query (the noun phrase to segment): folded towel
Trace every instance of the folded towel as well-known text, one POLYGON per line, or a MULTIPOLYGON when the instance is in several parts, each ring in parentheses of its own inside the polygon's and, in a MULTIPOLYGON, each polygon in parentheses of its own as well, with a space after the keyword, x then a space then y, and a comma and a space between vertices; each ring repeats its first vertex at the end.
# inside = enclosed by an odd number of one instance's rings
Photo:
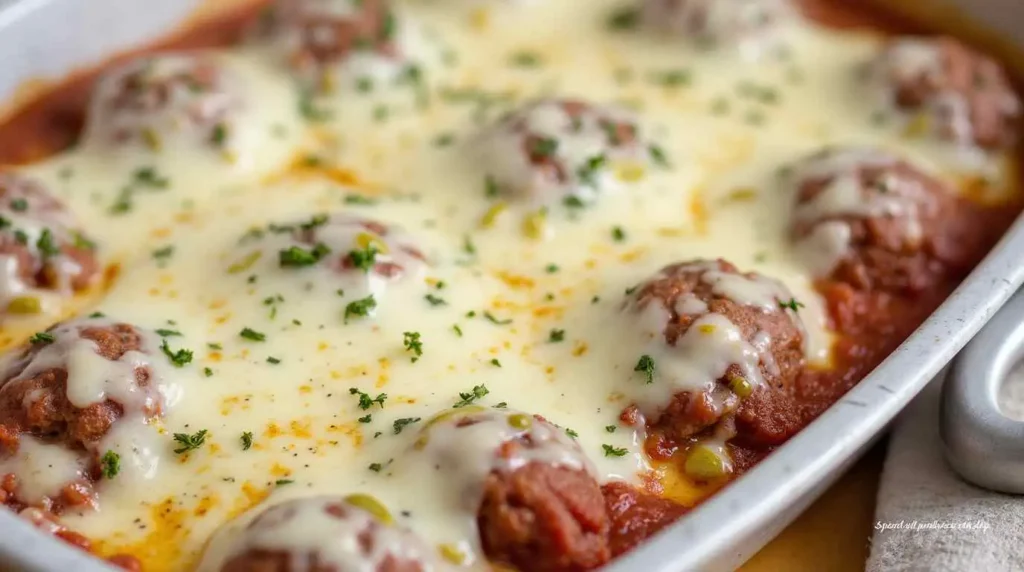
POLYGON ((871 552, 867 568, 869 572, 912 571, 944 572, 979 571, 1024 571, 1024 497, 995 493, 965 483, 945 462, 939 435, 939 400, 942 381, 941 375, 903 412, 894 425, 879 490, 871 552))

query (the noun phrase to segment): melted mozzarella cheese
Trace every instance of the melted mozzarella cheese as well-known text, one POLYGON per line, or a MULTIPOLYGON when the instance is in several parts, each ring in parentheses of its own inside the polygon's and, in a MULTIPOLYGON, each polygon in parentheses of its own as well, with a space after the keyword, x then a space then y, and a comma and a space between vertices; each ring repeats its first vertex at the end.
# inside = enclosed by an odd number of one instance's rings
POLYGON ((582 471, 597 476, 593 466, 579 446, 564 430, 524 413, 503 408, 490 410, 463 412, 458 409, 445 411, 428 421, 407 450, 381 471, 389 485, 380 495, 388 504, 417 507, 404 521, 436 544, 459 555, 460 564, 468 564, 485 562, 476 531, 477 522, 476 513, 483 497, 485 480, 491 472, 509 473, 533 462, 582 471), (503 447, 512 440, 525 440, 529 446, 503 447), (428 490, 432 493, 424 499, 422 490, 428 490))
POLYGON ((84 480, 85 468, 78 454, 63 447, 50 445, 32 437, 28 436, 20 438, 18 451, 0 462, 0 470, 5 474, 13 473, 18 475, 19 494, 26 502, 41 503, 47 498, 59 497, 62 489, 66 484, 84 480))
POLYGON ((252 551, 287 554, 288 569, 307 570, 327 567, 354 572, 375 572, 395 561, 417 562, 425 572, 455 568, 443 564, 431 548, 402 527, 385 525, 376 514, 356 508, 340 497, 312 496, 273 505, 255 519, 240 518, 230 523, 215 535, 198 571, 217 572, 226 561, 252 551))
POLYGON ((902 226, 900 239, 909 246, 917 246, 924 237, 921 219, 934 214, 937 202, 922 182, 914 177, 902 175, 897 171, 878 178, 873 185, 864 186, 864 170, 891 167, 898 164, 898 158, 874 149, 848 148, 840 150, 828 150, 798 162, 794 165, 788 178, 795 190, 818 184, 825 184, 812 198, 795 205, 792 217, 795 223, 811 227, 810 231, 796 243, 796 248, 807 256, 808 264, 821 276, 827 276, 850 251, 852 232, 849 224, 841 219, 865 219, 876 217, 898 220, 902 226))
MULTIPOLYGON (((599 479, 637 481, 652 468, 642 453, 643 432, 619 425, 619 414, 639 392, 650 392, 652 407, 674 389, 667 383, 644 386, 633 371, 644 334, 622 327, 623 292, 667 264, 686 259, 723 257, 742 269, 780 279, 802 305, 809 361, 827 365, 830 342, 822 301, 811 286, 814 269, 789 243, 792 191, 777 178, 777 168, 829 144, 877 146, 945 167, 949 176, 984 171, 998 186, 1008 181, 1002 158, 977 155, 972 163, 945 161, 961 150, 903 137, 898 128, 871 123, 859 69, 877 53, 881 40, 871 33, 830 31, 796 21, 784 31, 788 57, 752 65, 728 50, 709 51, 641 30, 609 32, 605 22, 618 0, 489 3, 398 1, 398 16, 422 30, 424 40, 440 57, 424 64, 422 80, 361 92, 343 89, 315 100, 319 113, 308 113, 288 71, 262 47, 238 48, 221 57, 249 78, 246 147, 235 163, 197 147, 170 153, 106 151, 91 145, 26 169, 67 200, 108 261, 120 264, 120 275, 96 309, 149 329, 174 328, 173 347, 194 351, 193 362, 161 374, 180 389, 158 426, 121 425, 104 443, 143 468, 99 483, 101 510, 66 516, 68 526, 99 540, 104 552, 131 551, 151 570, 188 568, 220 525, 260 503, 313 495, 371 494, 380 498, 420 536, 476 549, 471 525, 431 507, 446 483, 403 469, 416 461, 409 451, 426 419, 470 396, 484 408, 499 405, 539 414, 572 432, 599 479), (522 228, 535 205, 511 204, 496 213, 486 193, 487 165, 477 159, 479 138, 504 112, 551 95, 631 108, 644 135, 663 150, 667 167, 643 169, 622 192, 602 194, 583 209, 548 208, 540 241, 522 228), (405 231, 426 260, 417 271, 385 285, 349 279, 322 267, 282 268, 278 251, 297 245, 284 234, 265 237, 258 260, 239 266, 256 247, 239 241, 254 228, 311 219, 320 214, 369 218, 405 231), (179 454, 171 434, 208 431, 203 447, 179 454), (379 294, 370 312, 348 310, 367 293, 379 294), (166 184, 148 184, 139 169, 155 171, 166 184), (129 206, 112 210, 128 189, 129 206), (421 356, 406 334, 419 334, 421 356), (608 455, 603 445, 626 454, 608 455)), ((679 362, 703 384, 737 362, 756 381, 766 340, 746 341, 723 316, 710 314, 714 345, 696 328, 681 343, 687 350, 655 357, 679 362)), ((725 278, 715 287, 751 303, 770 305, 759 289, 725 278)), ((26 448, 36 468, 61 455, 50 444, 26 448)), ((693 503, 705 492, 699 487, 677 483, 667 493, 693 503)), ((705 311, 699 300, 682 298, 683 312, 705 311)), ((352 235, 323 240, 342 253, 352 235)), ((648 476, 678 483, 678 478, 658 472, 648 476)), ((96 387, 82 389, 81 399, 96 395, 96 387)), ((665 308, 650 323, 664 325, 665 308)))
POLYGON ((735 49, 745 58, 754 59, 777 54, 785 45, 785 28, 789 25, 795 11, 790 0, 643 0, 642 19, 645 24, 653 29, 672 34, 701 48, 720 49, 735 49))
POLYGON ((508 193, 525 197, 532 206, 541 207, 569 199, 584 205, 593 203, 600 194, 621 190, 630 178, 637 178, 649 164, 649 144, 637 139, 639 134, 629 133, 630 141, 618 141, 620 128, 632 132, 635 121, 630 113, 613 107, 570 111, 578 102, 547 100, 526 105, 524 109, 506 116, 496 127, 484 134, 479 142, 481 159, 493 184, 508 193))

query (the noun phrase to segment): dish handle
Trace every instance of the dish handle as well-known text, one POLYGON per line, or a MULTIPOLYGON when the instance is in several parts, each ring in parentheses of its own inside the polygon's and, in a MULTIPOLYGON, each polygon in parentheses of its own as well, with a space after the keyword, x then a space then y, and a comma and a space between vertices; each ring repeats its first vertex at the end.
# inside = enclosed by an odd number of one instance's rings
POLYGON ((940 433, 947 461, 965 480, 982 487, 1005 493, 1024 493, 1024 422, 1009 418, 999 407, 999 395, 1003 383, 1024 357, 1024 289, 1015 295, 952 362, 943 390, 940 411, 940 433))

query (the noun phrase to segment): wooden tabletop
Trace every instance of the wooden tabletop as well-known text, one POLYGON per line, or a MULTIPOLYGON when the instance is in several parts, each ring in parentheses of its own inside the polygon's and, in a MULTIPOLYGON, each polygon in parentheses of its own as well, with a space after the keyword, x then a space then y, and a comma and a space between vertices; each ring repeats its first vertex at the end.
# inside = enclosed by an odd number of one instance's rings
POLYGON ((869 543, 874 524, 874 511, 878 482, 884 458, 885 442, 876 446, 814 504, 778 537, 740 569, 744 572, 776 572, 782 570, 789 572, 863 572, 868 555, 869 543))

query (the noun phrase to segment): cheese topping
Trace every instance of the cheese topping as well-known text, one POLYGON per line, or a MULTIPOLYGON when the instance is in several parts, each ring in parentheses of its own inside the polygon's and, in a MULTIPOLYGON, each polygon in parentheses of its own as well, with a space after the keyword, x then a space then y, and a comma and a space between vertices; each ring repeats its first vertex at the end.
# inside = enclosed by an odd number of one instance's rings
POLYGON ((236 137, 235 132, 240 126, 236 115, 245 107, 244 98, 245 86, 215 59, 200 55, 166 55, 137 59, 107 74, 97 86, 93 95, 86 140, 108 145, 130 143, 147 147, 152 151, 162 150, 165 138, 184 139, 182 146, 206 145, 228 150, 236 137))
POLYGON ((417 506, 419 510, 410 510, 409 523, 440 545, 455 547, 466 563, 482 560, 477 528, 477 515, 487 477, 492 473, 510 474, 532 462, 581 471, 597 476, 596 471, 580 447, 565 430, 530 414, 505 408, 491 409, 475 406, 462 406, 448 410, 429 420, 413 442, 411 448, 384 471, 392 483, 392 489, 383 497, 396 499, 392 506, 408 507, 417 506), (418 499, 424 486, 434 492, 429 499, 418 499))
MULTIPOLYGON (((946 161, 963 147, 905 137, 897 126, 873 123, 857 71, 882 50, 882 39, 871 32, 830 30, 796 17, 776 30, 787 55, 752 64, 732 50, 709 50, 663 38, 634 19, 632 32, 607 22, 623 5, 619 0, 565 0, 546 2, 425 2, 393 1, 395 53, 363 50, 375 63, 365 68, 354 65, 357 50, 322 60, 338 81, 314 85, 289 59, 296 35, 286 27, 229 50, 168 56, 209 59, 239 93, 210 108, 227 112, 231 159, 210 145, 213 111, 201 113, 203 130, 175 114, 203 97, 172 89, 174 106, 113 118, 101 87, 84 145, 19 170, 69 206, 105 264, 118 266, 102 299, 75 298, 81 316, 97 311, 132 324, 142 333, 145 350, 102 361, 69 329, 39 359, 70 363, 69 396, 76 404, 123 398, 126 413, 88 454, 118 453, 121 472, 96 482, 98 509, 63 514, 63 524, 96 540, 102 553, 132 552, 151 570, 191 568, 217 529, 228 546, 243 546, 245 524, 271 506, 301 497, 314 514, 322 497, 371 494, 431 549, 446 544, 470 563, 480 561, 472 507, 481 477, 534 460, 582 468, 599 480, 680 482, 654 470, 643 449, 644 429, 621 424, 620 413, 634 403, 651 416, 681 390, 703 391, 734 365, 755 388, 776 370, 768 330, 745 336, 740 325, 695 296, 623 310, 623 293, 673 262, 720 257, 764 279, 706 273, 704 286, 753 313, 802 322, 807 362, 827 368, 832 338, 810 266, 790 241, 791 217, 879 208, 854 201, 843 182, 798 214, 791 188, 776 175, 779 168, 830 145, 876 148, 938 168, 936 175, 956 180, 983 172, 995 198, 1015 192, 1007 154, 974 152, 970 161, 946 161), (95 136, 120 129, 127 120, 159 131, 160 148, 133 143, 117 150, 95 136), (462 401, 485 408, 483 422, 466 427, 425 421, 462 401), (672 348, 663 336, 671 311, 698 318, 672 348), (543 445, 494 458, 494 447, 528 434, 543 445), (546 418, 525 431, 505 425, 514 411, 546 418), (147 390, 139 388, 130 372, 142 364, 153 371, 147 390), (650 385, 637 361, 646 354, 656 363, 650 385), (586 104, 575 123, 564 101, 586 104), (401 30, 420 30, 419 43, 404 43, 401 30), (527 131, 545 141, 523 150, 527 131), (141 412, 159 406, 159 418, 141 412)), ((81 471, 63 445, 23 436, 23 448, 2 466, 24 476, 55 466, 28 494, 38 498, 81 471)), ((300 550, 350 530, 320 514, 308 518, 322 527, 260 532, 259 544, 300 550)), ((349 18, 356 2, 301 2, 327 18, 349 18)), ((64 316, 44 313, 49 323, 34 327, 5 322, 10 338, 26 339, 64 316)), ((696 503, 708 489, 682 482, 670 491, 673 498, 696 503)), ((729 410, 732 391, 724 390, 715 406, 729 410)), ((822 237, 841 251, 843 236, 822 237)), ((714 11, 747 3, 721 2, 714 11)))
POLYGON ((798 239, 797 249, 806 254, 809 265, 817 275, 827 276, 839 261, 850 253, 851 221, 879 218, 898 222, 903 243, 908 248, 918 247, 923 237, 922 219, 933 214, 936 206, 935 190, 926 188, 918 178, 901 173, 898 159, 875 149, 848 148, 840 150, 826 150, 793 165, 789 182, 797 190, 820 185, 821 189, 808 199, 797 201, 793 211, 793 219, 798 228, 811 229, 798 239), (875 170, 879 175, 868 175, 875 170))
MULTIPOLYGON (((65 395, 72 406, 80 410, 109 401, 116 403, 120 413, 99 440, 83 442, 84 452, 65 451, 61 443, 45 444, 30 437, 23 437, 16 455, 2 462, 5 468, 18 476, 29 488, 24 492, 33 498, 43 494, 55 497, 61 488, 50 481, 61 475, 77 474, 110 451, 120 459, 119 486, 145 486, 143 482, 157 477, 160 463, 170 461, 170 454, 154 421, 168 412, 181 400, 184 389, 176 380, 176 369, 163 353, 170 353, 168 342, 155 333, 127 327, 105 318, 88 318, 62 323, 33 341, 33 346, 26 355, 12 354, 6 356, 0 370, 6 372, 6 390, 32 378, 45 379, 48 371, 61 370, 66 372, 65 395), (119 336, 138 336, 138 349, 129 349, 114 360, 100 355, 94 336, 82 334, 90 330, 107 330, 119 336), (26 480, 42 457, 52 474, 45 479, 26 480)), ((23 406, 31 411, 39 400, 53 401, 53 395, 42 389, 26 392, 23 406)))
MULTIPOLYGON (((975 138, 974 111, 968 98, 954 83, 953 75, 964 73, 956 67, 963 64, 947 61, 950 56, 944 53, 945 46, 938 40, 922 38, 904 38, 891 43, 880 56, 869 65, 869 84, 873 90, 881 113, 887 116, 894 116, 901 122, 908 134, 914 136, 929 135, 944 137, 969 146, 975 138), (910 95, 914 89, 924 93, 910 95)), ((1021 112, 1020 102, 1012 92, 1001 95, 988 95, 989 103, 999 115, 1015 116, 1021 112)), ((977 83, 973 87, 980 90, 992 88, 984 84, 992 79, 980 71, 969 80, 977 83)))
POLYGON ((0 174, 0 251, 0 302, 8 315, 37 315, 60 308, 62 298, 71 296, 73 290, 83 288, 92 282, 95 275, 95 263, 83 268, 94 247, 91 241, 78 229, 73 217, 64 206, 31 180, 11 174, 0 174), (70 256, 69 248, 81 254, 82 258, 70 256))
MULTIPOLYGON (((426 267, 424 255, 410 238, 400 231, 371 220, 365 220, 343 213, 330 215, 318 214, 305 221, 293 224, 269 224, 266 231, 253 228, 243 236, 239 244, 240 254, 227 268, 229 275, 250 276, 263 272, 302 282, 310 292, 327 287, 347 304, 345 317, 372 315, 382 299, 388 283, 400 279, 416 280, 421 277, 426 267), (311 275, 307 270, 314 266, 318 271, 311 275)), ((264 299, 264 304, 273 307, 286 301, 279 295, 264 299)))
POLYGON ((300 0, 275 2, 269 13, 270 27, 256 43, 284 66, 290 69, 308 90, 330 93, 351 90, 366 92, 395 84, 404 79, 413 79, 419 71, 417 61, 427 57, 427 49, 415 28, 389 8, 386 2, 378 0, 300 0))
POLYGON ((261 554, 279 554, 289 570, 316 570, 325 568, 356 572, 374 572, 407 563, 416 563, 422 572, 452 568, 441 563, 435 553, 407 529, 392 525, 390 515, 381 507, 373 513, 362 508, 371 502, 370 509, 379 507, 371 497, 351 496, 346 499, 327 496, 315 496, 286 501, 263 510, 243 528, 240 521, 231 523, 215 536, 210 549, 197 570, 216 572, 227 562, 236 561, 235 567, 252 567, 253 563, 243 564, 245 557, 253 558, 261 554))
POLYGON ((19 476, 18 494, 26 502, 45 506, 46 499, 58 497, 65 486, 69 483, 81 482, 85 480, 86 466, 79 454, 59 446, 48 445, 32 437, 22 437, 17 452, 0 462, 0 470, 5 474, 13 473, 19 476))
POLYGON ((646 25, 654 29, 682 37, 700 46, 716 48, 736 46, 745 57, 755 58, 763 56, 769 50, 778 50, 784 35, 780 29, 795 15, 790 0, 643 0, 642 18, 646 25))
POLYGON ((642 177, 650 162, 649 155, 659 153, 640 139, 635 119, 626 111, 612 107, 594 107, 578 101, 545 100, 529 104, 508 115, 483 135, 480 146, 488 178, 485 184, 493 186, 493 195, 501 191, 522 197, 534 207, 563 204, 566 208, 578 208, 596 201, 598 195, 622 188, 624 183, 633 182, 642 177))
POLYGON ((635 287, 623 308, 623 316, 630 325, 629 331, 641 331, 635 342, 620 342, 627 353, 632 352, 635 374, 623 383, 623 393, 632 400, 647 419, 656 419, 678 393, 707 394, 715 400, 718 411, 733 410, 738 403, 736 396, 717 391, 715 386, 733 367, 736 375, 743 379, 744 389, 737 392, 747 394, 766 385, 762 367, 771 375, 779 375, 779 368, 771 351, 772 337, 768 332, 759 331, 750 337, 725 314, 709 310, 707 302, 693 293, 679 295, 673 306, 681 321, 684 316, 690 323, 681 335, 669 337, 668 331, 677 321, 657 292, 659 282, 666 288, 689 279, 710 286, 711 295, 753 308, 765 314, 789 314, 796 330, 803 333, 803 326, 797 312, 784 306, 794 299, 780 282, 760 276, 723 271, 717 262, 697 261, 665 269, 650 281, 635 287))

